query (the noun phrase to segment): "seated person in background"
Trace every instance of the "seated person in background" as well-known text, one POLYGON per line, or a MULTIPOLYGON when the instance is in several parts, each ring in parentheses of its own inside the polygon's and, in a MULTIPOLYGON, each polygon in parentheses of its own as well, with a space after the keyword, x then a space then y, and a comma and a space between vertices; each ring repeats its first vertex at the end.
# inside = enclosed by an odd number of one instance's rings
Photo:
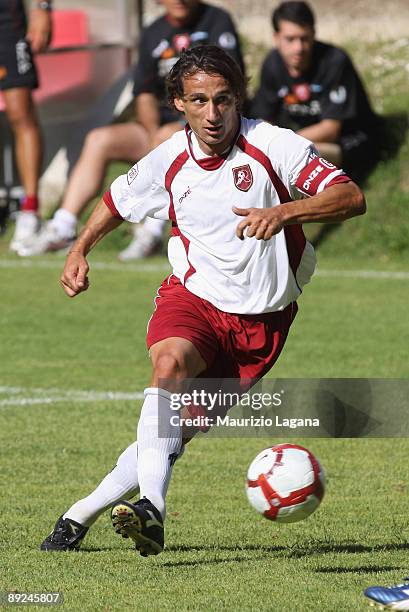
MULTIPOLYGON (((147 153, 184 126, 183 116, 168 108, 166 102, 165 78, 172 67, 177 61, 183 49, 204 44, 216 44, 224 49, 243 67, 243 61, 235 28, 229 14, 221 9, 196 0, 161 0, 167 12, 144 30, 140 42, 138 62, 136 67, 134 86, 136 123, 116 124, 94 129, 88 134, 81 154, 71 174, 61 206, 37 236, 26 243, 18 252, 22 257, 68 248, 75 238, 78 218, 91 199, 98 195, 101 189, 107 164, 115 160, 133 163, 144 157, 147 153)), ((148 218, 142 226, 137 226, 131 244, 118 256, 123 261, 145 257, 153 253, 160 247, 166 222, 148 218)))
POLYGON ((335 164, 340 165, 355 178, 374 160, 377 144, 375 137, 379 119, 373 112, 361 81, 348 55, 337 47, 315 40, 314 15, 306 2, 288 1, 280 4, 273 12, 272 19, 276 49, 270 50, 263 63, 259 88, 252 103, 251 117, 260 118, 295 131, 300 135, 314 142, 321 155, 335 164))

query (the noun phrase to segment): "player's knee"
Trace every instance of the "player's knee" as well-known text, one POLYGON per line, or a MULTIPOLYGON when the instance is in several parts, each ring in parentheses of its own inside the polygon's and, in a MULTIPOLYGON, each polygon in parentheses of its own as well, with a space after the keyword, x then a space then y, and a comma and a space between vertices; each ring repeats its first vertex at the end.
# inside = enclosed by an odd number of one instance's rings
POLYGON ((154 361, 153 365, 155 378, 172 381, 179 381, 188 376, 186 360, 179 354, 166 351, 158 355, 154 361))
POLYGON ((15 131, 22 130, 26 130, 32 128, 37 128, 38 124, 37 119, 35 113, 26 108, 27 107, 20 108, 18 106, 7 109, 7 117, 11 127, 15 131))
POLYGON ((100 155, 105 153, 109 150, 112 145, 112 138, 110 133, 109 126, 93 129, 87 136, 85 142, 85 147, 88 151, 92 151, 93 154, 100 155))

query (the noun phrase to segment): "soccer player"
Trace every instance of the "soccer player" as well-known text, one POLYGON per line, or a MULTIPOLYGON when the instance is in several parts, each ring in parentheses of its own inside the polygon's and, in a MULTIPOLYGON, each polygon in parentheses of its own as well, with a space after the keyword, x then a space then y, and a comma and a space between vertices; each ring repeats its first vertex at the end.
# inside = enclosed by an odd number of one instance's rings
POLYGON ((38 86, 37 76, 32 54, 44 49, 49 43, 51 34, 51 2, 43 0, 37 2, 30 13, 28 28, 23 0, 0 0, 0 86, 3 96, 7 118, 14 134, 17 165, 25 194, 17 217, 15 231, 9 248, 17 252, 23 242, 33 237, 39 229, 38 208, 38 188, 42 159, 42 139, 31 91, 38 86))
POLYGON ((409 612, 409 577, 406 577, 404 583, 399 584, 389 587, 374 586, 366 589, 364 594, 370 601, 372 605, 376 605, 379 609, 392 610, 403 612, 409 612))
POLYGON ((288 1, 281 4, 273 11, 272 20, 276 48, 270 51, 263 62, 259 88, 253 100, 251 115, 293 130, 312 141, 324 157, 336 164, 341 164, 346 171, 356 176, 373 162, 378 146, 376 135, 379 127, 379 119, 373 112, 361 81, 348 55, 342 50, 332 45, 315 40, 315 20, 312 10, 305 1, 288 1))
MULTIPOLYGON (((165 77, 178 58, 182 50, 201 44, 218 44, 244 67, 237 33, 229 14, 220 8, 195 0, 161 0, 167 12, 143 31, 139 47, 139 57, 135 72, 133 92, 135 97, 135 110, 136 122, 106 126, 92 130, 87 136, 80 157, 71 174, 61 206, 36 238, 28 241, 19 251, 20 256, 28 256, 63 249, 70 246, 75 238, 78 218, 91 199, 100 192, 107 164, 115 160, 133 163, 184 126, 183 118, 175 109, 171 109, 166 105, 165 77)), ((152 254, 160 248, 166 223, 161 220, 147 219, 143 226, 135 227, 133 239, 126 249, 120 253, 119 258, 124 261, 145 257, 152 254)))
POLYGON ((165 498, 175 460, 182 454, 187 435, 172 417, 171 395, 185 379, 205 377, 256 381, 269 371, 281 352, 298 308, 296 301, 314 271, 315 258, 312 246, 306 241, 300 223, 338 222, 365 212, 363 192, 342 171, 318 156, 311 142, 287 130, 240 116, 240 109, 245 96, 245 80, 239 66, 218 46, 200 46, 184 52, 168 76, 168 99, 186 118, 187 126, 151 152, 125 174, 116 179, 100 201, 67 258, 61 281, 65 293, 72 298, 89 288, 87 254, 108 233, 123 221, 140 222, 145 216, 172 220, 172 234, 167 251, 173 271, 160 287, 147 331, 147 344, 152 364, 152 374, 140 415, 136 440, 120 457, 115 468, 89 496, 73 505, 60 519, 42 545, 42 550, 69 550, 78 547, 87 530, 103 510, 112 505, 112 522, 118 533, 133 539, 142 556, 162 552, 164 543, 165 498), (127 500, 139 486, 141 498, 135 504, 127 500))

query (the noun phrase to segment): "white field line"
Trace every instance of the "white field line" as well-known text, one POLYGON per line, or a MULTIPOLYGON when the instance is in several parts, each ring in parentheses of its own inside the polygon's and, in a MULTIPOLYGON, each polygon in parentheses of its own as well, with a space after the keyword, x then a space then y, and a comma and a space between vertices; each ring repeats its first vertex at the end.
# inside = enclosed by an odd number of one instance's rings
MULTIPOLYGON (((409 271, 355 270, 331 270, 318 268, 316 273, 318 276, 332 278, 369 279, 400 280, 409 280, 409 271)), ((139 272, 143 273, 158 272, 170 272, 170 267, 167 262, 159 263, 150 263, 144 262, 132 264, 124 264, 112 262, 103 262, 91 261, 90 265, 91 269, 124 272, 139 272)), ((55 261, 32 259, 14 260, 0 259, 0 269, 36 268, 51 269, 57 269, 62 271, 64 260, 55 261)))
POLYGON ((0 408, 11 406, 20 406, 54 404, 64 402, 72 402, 70 403, 83 402, 118 401, 127 401, 140 400, 144 398, 143 392, 137 392, 95 391, 69 390, 50 388, 31 388, 0 386, 0 397, 5 396, 0 402, 0 408))
MULTIPOLYGON (((144 262, 139 264, 128 264, 112 262, 99 262, 91 260, 90 265, 91 269, 126 272, 170 272, 170 267, 167 262, 159 263, 148 263, 144 262)), ((32 259, 11 260, 5 259, 0 259, 0 268, 9 269, 27 268, 28 269, 36 268, 49 269, 56 269, 62 271, 65 259, 56 260, 56 261, 32 259)))

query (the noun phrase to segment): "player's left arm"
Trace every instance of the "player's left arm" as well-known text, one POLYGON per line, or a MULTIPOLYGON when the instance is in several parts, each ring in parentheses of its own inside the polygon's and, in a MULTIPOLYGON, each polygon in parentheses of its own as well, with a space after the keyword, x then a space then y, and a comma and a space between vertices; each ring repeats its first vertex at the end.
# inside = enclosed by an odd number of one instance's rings
POLYGON ((245 236, 259 239, 268 240, 288 225, 319 222, 324 223, 336 223, 344 221, 355 216, 364 214, 366 210, 365 196, 360 189, 352 180, 348 182, 332 185, 316 195, 306 199, 289 202, 269 209, 260 209, 256 208, 244 209, 233 207, 234 213, 245 218, 238 225, 236 231, 237 236, 242 240, 245 236))

